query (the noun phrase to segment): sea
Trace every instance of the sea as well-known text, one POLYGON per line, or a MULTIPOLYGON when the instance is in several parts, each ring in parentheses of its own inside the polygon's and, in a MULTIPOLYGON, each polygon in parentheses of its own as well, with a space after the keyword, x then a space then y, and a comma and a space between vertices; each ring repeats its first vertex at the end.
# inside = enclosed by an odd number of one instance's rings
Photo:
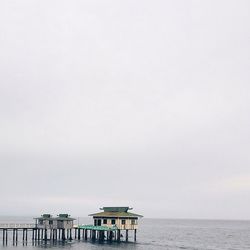
MULTIPOLYGON (((38 242, 34 243, 31 238, 28 238, 27 244, 22 242, 22 235, 20 232, 19 240, 17 245, 13 245, 11 233, 8 234, 9 239, 7 245, 2 242, 2 232, 0 232, 0 249, 13 250, 38 250, 44 248, 54 250, 61 250, 65 249, 78 250, 107 250, 111 249, 152 250, 156 249, 177 250, 239 250, 250 249, 250 221, 209 220, 169 219, 152 219, 144 218, 139 221, 139 228, 137 234, 137 241, 133 243, 133 236, 132 231, 129 236, 129 242, 114 243, 103 243, 81 240, 79 241, 74 239, 71 241, 52 243, 54 242, 38 242)), ((0 217, 0 223, 33 223, 32 217, 0 217)), ((89 218, 78 218, 78 222, 81 224, 88 224, 91 222, 89 218)))

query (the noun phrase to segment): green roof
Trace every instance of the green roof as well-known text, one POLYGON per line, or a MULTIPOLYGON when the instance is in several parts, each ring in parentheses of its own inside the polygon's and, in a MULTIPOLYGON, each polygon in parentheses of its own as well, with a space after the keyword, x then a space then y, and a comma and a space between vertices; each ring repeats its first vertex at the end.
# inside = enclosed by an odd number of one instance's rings
POLYGON ((103 212, 127 212, 127 211, 132 209, 133 208, 125 207, 104 207, 100 209, 105 211, 103 212))
POLYGON ((102 226, 86 225, 79 225, 78 228, 81 229, 93 230, 100 231, 114 231, 118 229, 116 226, 109 227, 107 226, 102 226))
POLYGON ((105 212, 94 213, 96 214, 91 214, 88 216, 99 217, 107 217, 111 218, 122 217, 129 217, 134 218, 143 217, 143 216, 138 214, 127 212, 107 212, 103 211, 105 212))
POLYGON ((33 219, 45 220, 50 221, 56 221, 54 220, 61 221, 71 221, 76 220, 75 218, 67 217, 47 217, 41 216, 43 217, 37 217, 33 219))
POLYGON ((50 214, 43 214, 42 217, 45 218, 51 218, 53 216, 50 214))
POLYGON ((59 214, 58 216, 61 218, 69 218, 70 215, 68 214, 59 214))

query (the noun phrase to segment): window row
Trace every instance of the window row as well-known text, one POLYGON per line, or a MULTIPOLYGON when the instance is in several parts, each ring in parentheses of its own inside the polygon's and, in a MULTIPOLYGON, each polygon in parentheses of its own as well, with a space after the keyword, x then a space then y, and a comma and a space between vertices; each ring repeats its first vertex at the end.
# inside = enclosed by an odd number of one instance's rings
MULTIPOLYGON (((102 224, 104 225, 108 224, 108 219, 95 219, 94 221, 94 225, 97 226, 101 226, 102 224)), ((128 224, 135 225, 137 224, 135 219, 130 219, 130 221, 129 219, 130 223, 128 221, 128 224)), ((116 219, 111 219, 110 221, 111 225, 116 225, 116 219)), ((128 220, 122 219, 121 222, 122 225, 125 225, 128 220)))

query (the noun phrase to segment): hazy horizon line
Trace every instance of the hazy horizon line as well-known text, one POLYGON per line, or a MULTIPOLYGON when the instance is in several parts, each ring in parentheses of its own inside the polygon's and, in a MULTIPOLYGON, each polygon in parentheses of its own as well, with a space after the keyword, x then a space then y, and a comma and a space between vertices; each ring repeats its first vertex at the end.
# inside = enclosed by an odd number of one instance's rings
MULTIPOLYGON (((196 218, 190 217, 172 217, 174 218, 168 217, 152 217, 142 216, 144 217, 140 219, 146 219, 146 220, 150 219, 159 220, 192 220, 209 221, 247 221, 245 222, 249 221, 250 223, 250 219, 241 219, 217 218, 204 218, 194 217, 196 218)), ((1 215, 0 213, 0 218, 3 217, 14 217, 18 218, 23 217, 30 218, 34 218, 39 215, 1 215)), ((80 218, 91 218, 91 216, 75 216, 69 215, 76 218, 76 220, 80 218)), ((58 214, 51 214, 55 216, 58 214)), ((0 221, 1 223, 1 219, 0 221)))

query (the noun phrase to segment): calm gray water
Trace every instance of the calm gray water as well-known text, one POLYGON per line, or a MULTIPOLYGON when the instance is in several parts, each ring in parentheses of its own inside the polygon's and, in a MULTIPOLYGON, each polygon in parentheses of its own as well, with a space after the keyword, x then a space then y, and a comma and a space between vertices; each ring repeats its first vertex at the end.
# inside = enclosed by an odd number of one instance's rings
MULTIPOLYGON (((1 243, 0 248, 8 250, 38 250, 42 248, 50 248, 54 250, 70 249, 75 250, 127 249, 138 250, 145 249, 147 250, 156 249, 179 250, 177 249, 198 250, 239 250, 250 249, 250 221, 223 221, 201 220, 189 220, 149 219, 143 218, 140 222, 136 243, 112 243, 110 244, 106 243, 102 244, 75 240, 71 242, 53 244, 47 243, 46 245, 41 243, 33 246, 31 240, 28 241, 27 246, 20 241, 19 241, 17 246, 13 246, 11 239, 9 241, 7 246, 2 245, 2 235, 0 235, 1 243)), ((5 217, 0 217, 0 223, 15 222, 33 223, 31 218, 5 217)), ((89 219, 81 218, 79 223, 90 223, 89 219)), ((130 239, 132 242, 132 233, 130 239)), ((19 239, 21 240, 21 233, 19 239)))

